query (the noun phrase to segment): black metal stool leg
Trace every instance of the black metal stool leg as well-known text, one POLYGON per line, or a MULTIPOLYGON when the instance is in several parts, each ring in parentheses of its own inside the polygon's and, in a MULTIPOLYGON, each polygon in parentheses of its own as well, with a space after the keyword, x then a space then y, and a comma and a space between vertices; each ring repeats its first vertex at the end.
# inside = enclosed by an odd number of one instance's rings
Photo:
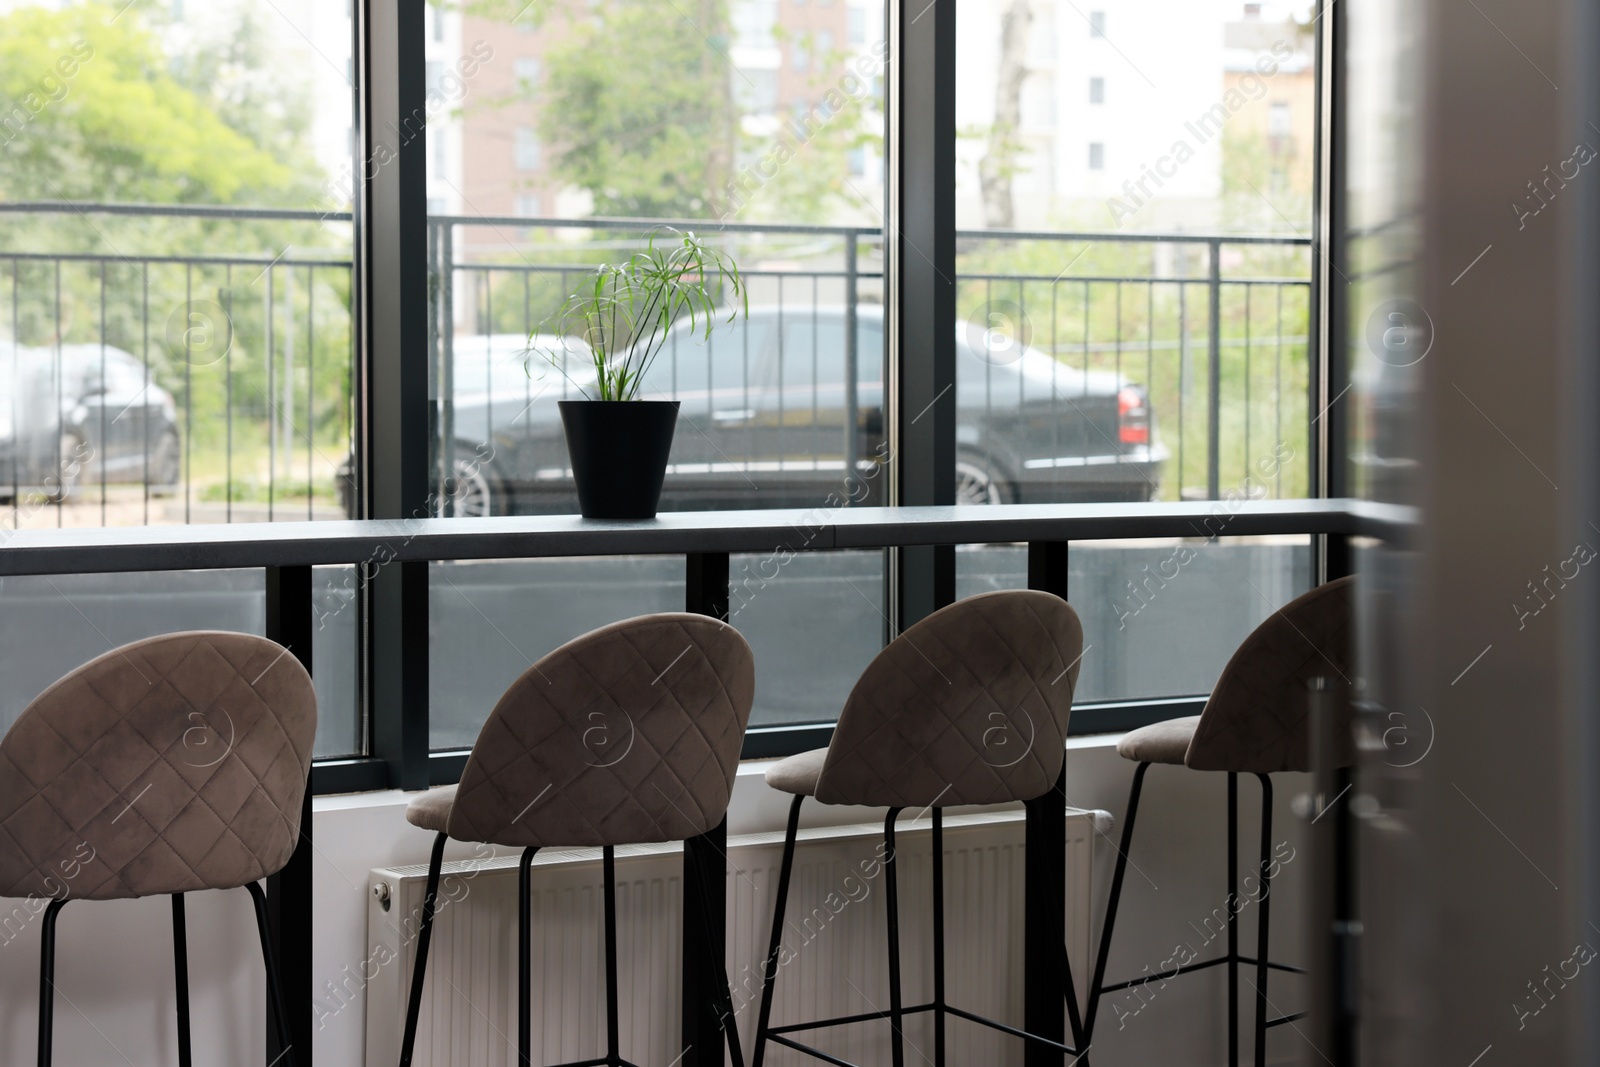
POLYGON ((171 896, 178 1037, 178 1052, 180 1067, 192 1067, 192 1053, 185 908, 183 893, 176 893, 171 896))
POLYGON ((531 1067, 531 862, 539 847, 529 847, 524 850, 519 863, 518 970, 518 1050, 520 1067, 531 1067))
POLYGON ((605 987, 607 1018, 607 1062, 610 1067, 620 1067, 620 1055, 617 957, 616 938, 616 908, 614 850, 612 846, 604 846, 603 851, 605 964, 606 968, 605 987))
POLYGON ((1081 1040, 1086 1044, 1092 1042, 1111 941, 1116 919, 1143 781, 1150 764, 1146 762, 1138 765, 1133 779, 1123 831, 1093 976, 1091 980, 1086 1017, 1083 1021, 1081 1040))
POLYGON ((946 1067, 945 961, 944 876, 942 829, 942 809, 935 807, 932 812, 933 817, 931 846, 932 852, 932 879, 934 978, 933 1008, 935 1032, 935 1067, 946 1067))
POLYGON ((759 1011, 755 1043, 751 1067, 762 1067, 770 1022, 770 1017, 781 948, 782 932, 796 843, 799 816, 804 797, 797 794, 791 804, 777 889, 771 933, 763 978, 762 998, 759 1011))
POLYGON ((411 986, 409 994, 399 1067, 408 1067, 411 1063, 421 1002, 444 847, 448 836, 442 832, 437 834, 432 850, 411 986))
POLYGON ((903 1007, 901 988, 897 878, 897 860, 893 826, 901 808, 890 808, 885 821, 886 858, 884 864, 886 880, 888 943, 888 966, 889 972, 892 1067, 904 1067, 904 1045, 902 1033, 903 1007))
POLYGON ((1237 914, 1239 909, 1237 890, 1238 850, 1238 785, 1236 772, 1229 772, 1227 778, 1227 906, 1228 910, 1227 923, 1228 948, 1227 955, 1228 1041, 1229 1052, 1228 1059, 1229 1067, 1239 1067, 1239 1012, 1238 967, 1240 959, 1238 940, 1237 914))
POLYGON ((41 940, 41 961, 39 1003, 39 1029, 37 1054, 39 1067, 50 1067, 52 1056, 53 1028, 54 965, 56 926, 58 913, 66 903, 66 899, 53 899, 44 912, 41 940))
POLYGON ((265 895, 259 884, 251 881, 244 886, 252 898, 261 942, 266 973, 269 1000, 279 1044, 284 1051, 281 1058, 284 1067, 294 1067, 299 1059, 292 1045, 280 975, 274 951, 265 895))
POLYGON ((1268 774, 1257 774, 1262 786, 1261 852, 1258 872, 1261 883, 1260 911, 1258 918, 1258 935, 1256 981, 1255 1067, 1266 1067, 1267 1009, 1268 1005, 1267 990, 1269 967, 1270 870, 1272 847, 1271 832, 1272 820, 1273 788, 1268 774))

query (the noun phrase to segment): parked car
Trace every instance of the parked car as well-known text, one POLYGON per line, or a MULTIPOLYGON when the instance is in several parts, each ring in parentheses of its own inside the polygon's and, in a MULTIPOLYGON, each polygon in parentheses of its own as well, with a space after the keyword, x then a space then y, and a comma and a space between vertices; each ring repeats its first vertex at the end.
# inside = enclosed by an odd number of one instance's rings
POLYGON ((171 492, 183 474, 181 440, 174 397, 148 378, 144 362, 123 349, 95 344, 73 344, 58 347, 0 346, 0 500, 10 501, 20 494, 41 494, 52 500, 67 500, 79 486, 98 482, 148 484, 155 492, 171 492))
MULTIPOLYGON (((846 307, 751 307, 748 319, 718 323, 708 342, 680 324, 645 377, 644 396, 682 402, 663 495, 663 510, 816 506, 846 492, 859 503, 882 503, 886 479, 871 476, 883 454, 883 307, 868 305, 857 308, 856 482, 846 484, 846 307)), ((963 322, 957 324, 957 500, 962 503, 990 503, 1149 500, 1157 494, 1165 458, 1144 388, 1123 376, 1071 366, 1030 347, 1008 363, 973 346, 980 333, 963 322)), ((556 400, 580 395, 587 358, 572 358, 565 373, 531 378, 524 369, 526 338, 498 336, 458 339, 454 345, 454 402, 440 409, 441 440, 454 441, 444 468, 455 472, 447 488, 454 515, 575 513, 577 506, 556 400)))

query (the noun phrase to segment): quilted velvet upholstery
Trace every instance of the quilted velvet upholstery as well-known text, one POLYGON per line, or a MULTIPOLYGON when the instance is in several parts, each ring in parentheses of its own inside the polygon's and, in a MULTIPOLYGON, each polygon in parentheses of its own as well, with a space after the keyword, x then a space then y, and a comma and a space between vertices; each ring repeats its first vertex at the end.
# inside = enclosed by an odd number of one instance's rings
MULTIPOLYGON (((1192 769, 1257 773, 1310 770, 1307 682, 1322 675, 1339 684, 1353 682, 1352 578, 1343 578, 1314 588, 1283 607, 1254 630, 1232 655, 1200 716, 1184 762, 1192 769)), ((1347 765, 1353 753, 1344 753, 1347 765)))
POLYGON ((869 664, 845 703, 816 785, 815 797, 823 803, 910 807, 992 804, 1035 798, 1053 787, 1063 764, 1065 739, 1082 647, 1082 628, 1076 612, 1062 599, 1041 591, 1007 590, 973 596, 939 610, 902 633, 869 664))
POLYGON ((1199 715, 1158 722, 1129 732, 1118 741, 1117 751, 1121 757, 1133 761, 1182 766, 1199 721, 1199 715))
POLYGON ((765 781, 771 788, 794 795, 815 796, 818 781, 827 756, 827 749, 817 749, 796 754, 783 759, 769 767, 765 775, 765 781))
POLYGON ((437 825, 443 808, 449 808, 443 826, 454 839, 510 846, 593 846, 682 840, 713 829, 725 815, 754 693, 754 662, 750 647, 733 627, 704 615, 665 613, 618 622, 576 639, 537 662, 506 691, 483 727, 452 798, 438 789, 417 799, 407 818, 421 826, 437 825))
POLYGON ((267 639, 240 633, 190 632, 150 638, 112 650, 63 677, 30 704, 0 742, 0 895, 110 899, 238 887, 281 870, 295 849, 318 716, 311 679, 293 654, 267 639))

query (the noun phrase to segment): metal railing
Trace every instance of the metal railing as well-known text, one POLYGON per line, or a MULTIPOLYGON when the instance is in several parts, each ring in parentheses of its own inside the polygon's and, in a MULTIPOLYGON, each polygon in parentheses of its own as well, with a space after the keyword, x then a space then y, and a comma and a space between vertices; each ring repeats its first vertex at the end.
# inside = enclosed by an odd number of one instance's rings
MULTIPOLYGON (((325 230, 351 221, 347 213, 192 206, 20 203, 0 207, 0 333, 0 425, 0 500, 9 499, 11 526, 226 522, 340 517, 346 508, 353 403, 348 236, 325 230), (264 250, 237 254, 192 249, 238 246, 241 234, 264 250)), ((1063 373, 1101 371, 1143 386, 1151 400, 1161 452, 1128 491, 1138 497, 1217 498, 1240 477, 1279 497, 1302 495, 1307 483, 1292 464, 1274 463, 1270 479, 1258 476, 1265 443, 1299 456, 1307 439, 1311 372, 1309 241, 1304 238, 1169 234, 960 231, 959 307, 977 348, 987 343, 997 307, 1012 316, 999 328, 1056 358, 1063 373)), ((876 228, 642 219, 543 219, 440 215, 429 219, 430 316, 440 489, 453 478, 461 444, 458 395, 477 386, 460 379, 474 344, 492 350, 495 335, 529 335, 594 264, 636 249, 646 234, 664 224, 711 234, 744 263, 753 301, 793 322, 818 321, 819 313, 842 315, 843 380, 854 384, 878 353, 862 351, 861 310, 883 302, 882 233, 876 228)), ((869 443, 858 431, 833 441, 821 427, 859 427, 882 399, 845 387, 840 413, 828 412, 819 352, 787 350, 779 333, 783 377, 810 382, 810 411, 781 411, 778 464, 856 470, 869 443)), ((982 408, 961 403, 959 419, 986 434, 1003 420, 1003 359, 984 368, 982 408)), ((511 434, 490 403, 467 444, 511 434)), ((492 360, 484 360, 484 393, 495 395, 492 360)), ((747 360, 741 408, 754 410, 747 360)))

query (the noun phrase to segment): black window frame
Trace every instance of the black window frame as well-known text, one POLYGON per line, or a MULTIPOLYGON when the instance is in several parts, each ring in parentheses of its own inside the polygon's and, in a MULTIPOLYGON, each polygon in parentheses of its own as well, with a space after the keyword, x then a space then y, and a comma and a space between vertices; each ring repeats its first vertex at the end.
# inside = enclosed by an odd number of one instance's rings
MULTIPOLYGON (((428 353, 427 141, 425 129, 397 144, 397 131, 412 130, 425 112, 427 0, 364 0, 354 5, 357 143, 365 162, 383 158, 382 165, 356 167, 352 301, 357 358, 354 420, 361 517, 398 519, 427 516, 431 510, 428 444, 433 435, 428 353)), ((892 448, 888 498, 899 506, 954 503, 956 329, 956 5, 954 0, 886 0, 885 31, 891 54, 886 76, 885 415, 892 448)), ((320 794, 394 787, 413 790, 457 780, 467 755, 461 751, 430 751, 428 721, 428 564, 406 562, 376 567, 361 591, 362 756, 316 760, 313 787, 320 794)), ((1311 321, 1317 379, 1311 387, 1309 419, 1327 406, 1346 379, 1335 334, 1343 293, 1329 287, 1323 262, 1342 192, 1333 162, 1341 132, 1338 103, 1339 17, 1320 19, 1334 4, 1318 0, 1314 47, 1318 56, 1311 321)), ((955 599, 954 546, 885 549, 885 638, 955 599)), ((1094 703, 1074 710, 1072 734, 1117 732, 1200 710, 1204 696, 1094 703)), ((832 724, 752 728, 745 744, 744 758, 781 756, 827 744, 832 724)), ((1344 412, 1334 411, 1311 435, 1312 497, 1337 496, 1343 487, 1340 465, 1328 462, 1330 444, 1344 430, 1344 412)), ((1348 573, 1348 550, 1341 538, 1312 536, 1314 580, 1348 573)))

